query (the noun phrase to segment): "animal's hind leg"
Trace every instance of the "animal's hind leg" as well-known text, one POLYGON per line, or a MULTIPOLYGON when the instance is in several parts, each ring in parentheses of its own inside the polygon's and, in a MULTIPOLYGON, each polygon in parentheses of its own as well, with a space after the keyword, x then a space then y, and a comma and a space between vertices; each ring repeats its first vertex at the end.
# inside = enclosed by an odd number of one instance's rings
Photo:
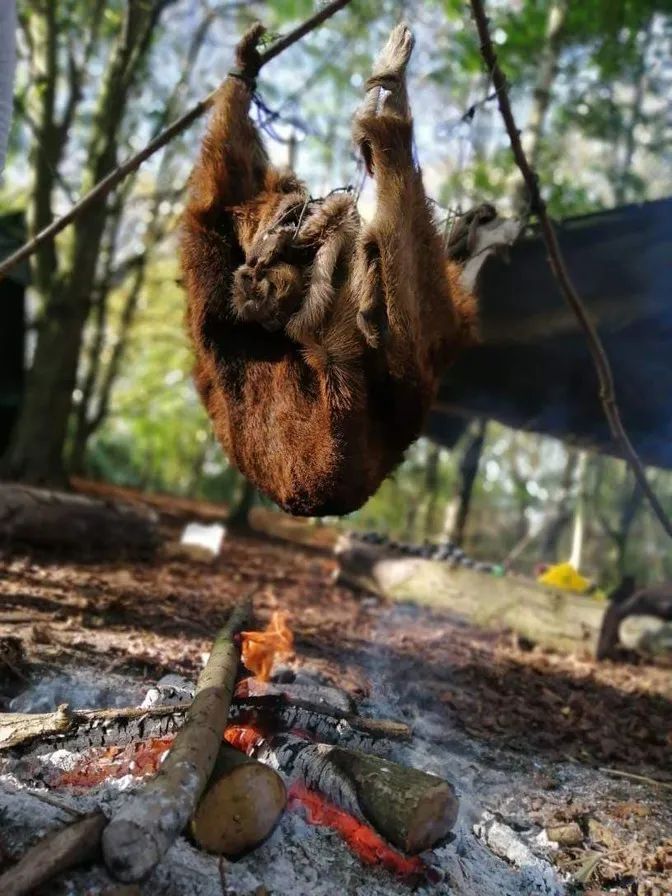
POLYGON ((412 123, 405 82, 405 71, 413 46, 413 35, 404 24, 395 28, 375 63, 373 73, 367 84, 367 95, 354 121, 354 139, 361 149, 369 172, 375 179, 377 194, 377 208, 372 222, 363 231, 358 247, 355 271, 355 285, 359 300, 358 324, 369 344, 375 347, 385 338, 385 349, 391 373, 402 376, 416 369, 420 324, 419 295, 423 264, 432 264, 431 254, 421 257, 425 248, 431 248, 432 224, 419 172, 414 164, 412 123))

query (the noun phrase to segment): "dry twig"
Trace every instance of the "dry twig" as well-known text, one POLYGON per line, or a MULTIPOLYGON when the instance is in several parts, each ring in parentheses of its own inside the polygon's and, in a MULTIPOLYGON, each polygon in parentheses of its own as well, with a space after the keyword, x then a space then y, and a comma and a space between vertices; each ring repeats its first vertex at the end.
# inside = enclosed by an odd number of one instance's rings
MULTIPOLYGON (((141 150, 113 170, 100 181, 65 214, 51 223, 20 248, 0 263, 0 280, 14 267, 34 253, 43 244, 53 238, 97 202, 101 200, 122 180, 189 126, 209 108, 217 92, 217 88, 183 115, 172 123, 141 150)), ((290 46, 302 38, 348 4, 351 0, 335 0, 274 43, 268 50, 261 54, 260 67, 269 62, 290 46)))
POLYGON ((649 483, 641 461, 623 425, 615 396, 613 377, 609 361, 599 335, 572 282, 540 189, 538 179, 526 156, 508 98, 507 80, 499 64, 489 31, 488 19, 485 13, 483 0, 470 0, 472 10, 479 36, 481 53, 488 71, 491 75, 499 107, 508 135, 514 158, 523 178, 529 195, 531 211, 537 215, 547 249, 550 266, 563 297, 575 315, 586 338, 599 383, 599 396, 614 439, 634 474, 656 516, 668 535, 672 536, 672 524, 655 493, 649 483))

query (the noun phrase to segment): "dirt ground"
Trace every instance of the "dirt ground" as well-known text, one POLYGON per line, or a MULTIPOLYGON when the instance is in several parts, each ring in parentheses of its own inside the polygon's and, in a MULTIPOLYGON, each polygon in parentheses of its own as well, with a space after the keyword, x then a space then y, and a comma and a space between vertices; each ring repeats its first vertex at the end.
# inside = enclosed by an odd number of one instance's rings
MULTIPOLYGON (((525 770, 530 786, 497 809, 505 816, 521 812, 544 829, 576 821, 580 834, 554 853, 557 869, 587 878, 577 892, 666 895, 672 893, 672 678, 669 667, 598 663, 587 657, 562 655, 519 644, 511 634, 485 634, 445 611, 398 607, 332 584, 335 563, 328 549, 285 543, 265 537, 228 535, 215 562, 163 556, 145 563, 73 563, 45 555, 6 555, 0 560, 0 695, 0 712, 39 667, 88 667, 151 681, 170 671, 196 677, 215 631, 236 599, 253 590, 257 621, 264 624, 273 608, 289 610, 298 654, 356 697, 367 697, 373 672, 380 676, 393 666, 406 683, 405 698, 420 716, 426 708, 439 716, 445 738, 459 731, 478 743, 493 766, 512 762, 525 770), (569 763, 602 770, 607 785, 600 797, 568 791, 555 771, 569 763)), ((172 515, 165 531, 173 536, 180 526, 172 515)))

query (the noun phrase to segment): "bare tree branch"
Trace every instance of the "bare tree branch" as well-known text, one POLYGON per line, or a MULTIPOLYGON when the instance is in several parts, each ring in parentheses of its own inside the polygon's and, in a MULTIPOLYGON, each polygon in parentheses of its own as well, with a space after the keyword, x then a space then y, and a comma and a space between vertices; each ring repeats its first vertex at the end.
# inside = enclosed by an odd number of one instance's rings
POLYGON ((627 463, 631 468, 655 515, 668 535, 672 536, 672 523, 648 481, 641 461, 629 438, 622 422, 615 396, 613 377, 609 361, 596 328, 588 314, 572 282, 541 192, 537 176, 528 161, 509 102, 506 77, 499 65, 489 31, 488 21, 482 0, 470 0, 472 10, 479 36, 481 53, 497 94, 498 105, 507 131, 514 158, 525 182, 529 194, 531 211, 537 215, 547 249, 550 266, 563 297, 575 315, 586 338, 599 383, 599 396, 614 439, 627 463))

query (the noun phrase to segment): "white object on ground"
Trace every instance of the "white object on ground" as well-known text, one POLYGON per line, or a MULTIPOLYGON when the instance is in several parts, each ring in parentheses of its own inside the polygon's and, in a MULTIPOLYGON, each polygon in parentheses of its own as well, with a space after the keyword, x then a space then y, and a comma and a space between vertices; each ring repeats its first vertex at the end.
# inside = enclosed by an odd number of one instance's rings
POLYGON ((188 524, 183 531, 180 540, 180 544, 191 545, 195 545, 209 551, 215 556, 219 553, 223 539, 226 533, 225 527, 218 523, 206 525, 192 522, 188 524))

